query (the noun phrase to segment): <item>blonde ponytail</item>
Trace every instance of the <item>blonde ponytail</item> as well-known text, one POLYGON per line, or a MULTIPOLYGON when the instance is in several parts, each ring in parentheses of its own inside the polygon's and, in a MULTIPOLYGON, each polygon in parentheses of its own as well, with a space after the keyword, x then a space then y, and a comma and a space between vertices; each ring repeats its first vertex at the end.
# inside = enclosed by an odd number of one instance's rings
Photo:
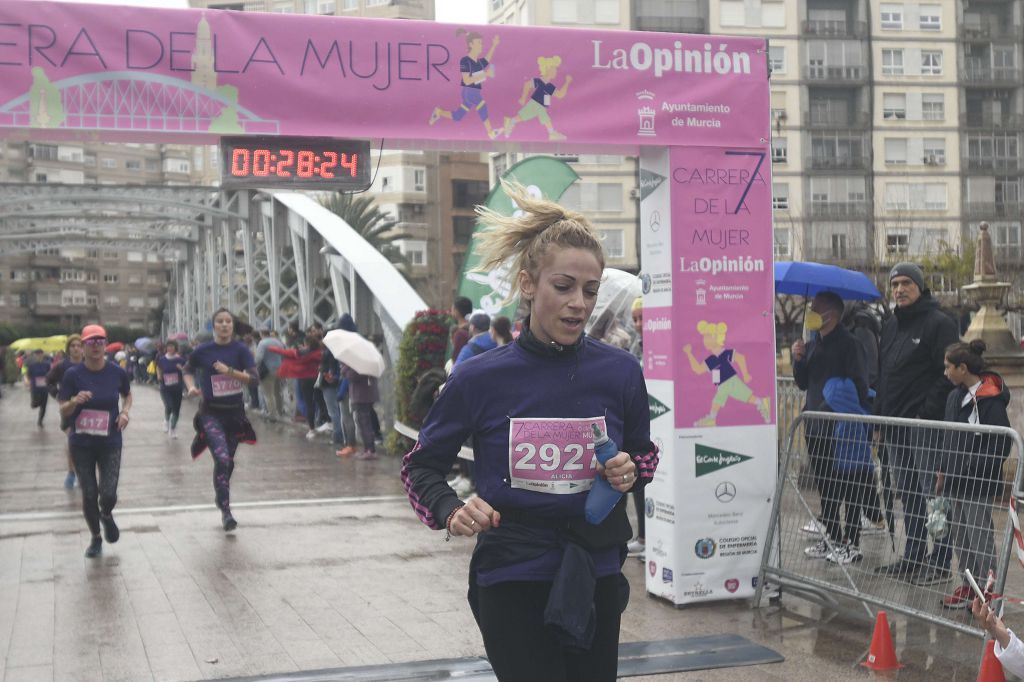
POLYGON ((501 179, 502 187, 518 209, 516 216, 504 216, 484 206, 477 206, 476 210, 480 221, 488 227, 476 236, 481 259, 477 271, 492 271, 509 260, 510 292, 505 301, 507 303, 514 299, 519 290, 519 272, 524 270, 535 279, 549 246, 585 249, 594 254, 602 270, 606 261, 599 238, 590 223, 581 213, 567 209, 550 200, 531 196, 523 185, 501 179))

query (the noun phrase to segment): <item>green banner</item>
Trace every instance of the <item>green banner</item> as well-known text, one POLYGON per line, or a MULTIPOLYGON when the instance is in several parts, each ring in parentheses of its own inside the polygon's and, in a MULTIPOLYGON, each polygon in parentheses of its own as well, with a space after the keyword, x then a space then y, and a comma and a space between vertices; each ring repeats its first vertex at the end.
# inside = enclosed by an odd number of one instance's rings
MULTIPOLYGON (((461 274, 458 295, 467 297, 472 301, 474 310, 482 310, 491 316, 504 315, 513 319, 519 303, 515 300, 507 305, 502 305, 511 288, 510 274, 504 266, 488 272, 474 271, 481 259, 477 253, 477 234, 482 227, 478 224, 468 247, 461 274)), ((526 187, 531 195, 558 201, 562 195, 579 177, 568 164, 554 157, 535 156, 526 159, 510 167, 502 177, 519 183, 526 187)), ((503 215, 512 216, 517 208, 498 182, 491 190, 485 203, 487 207, 503 215)))

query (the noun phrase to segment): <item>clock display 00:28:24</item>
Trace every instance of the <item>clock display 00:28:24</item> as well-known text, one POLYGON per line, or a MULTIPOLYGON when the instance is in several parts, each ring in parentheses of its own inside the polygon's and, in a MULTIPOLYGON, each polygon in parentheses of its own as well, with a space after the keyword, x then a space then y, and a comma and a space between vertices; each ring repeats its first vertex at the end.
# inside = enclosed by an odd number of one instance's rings
POLYGON ((325 150, 320 154, 310 150, 280 149, 274 152, 267 148, 257 149, 236 148, 232 150, 231 174, 236 177, 266 177, 272 175, 280 177, 292 177, 294 172, 295 177, 331 179, 336 177, 335 170, 348 171, 352 178, 357 176, 359 155, 325 150))

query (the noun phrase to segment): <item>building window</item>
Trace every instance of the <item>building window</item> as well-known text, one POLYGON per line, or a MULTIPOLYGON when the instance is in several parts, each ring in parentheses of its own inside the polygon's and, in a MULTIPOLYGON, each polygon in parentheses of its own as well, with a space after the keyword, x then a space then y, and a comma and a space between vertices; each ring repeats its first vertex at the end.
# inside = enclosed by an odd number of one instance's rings
POLYGON ((944 165, 946 161, 945 156, 945 138, 923 138, 923 163, 927 165, 944 165))
POLYGON ((342 9, 346 11, 358 9, 358 0, 343 0, 342 9))
POLYGON ((126 170, 141 170, 142 166, 141 160, 137 159, 130 159, 125 161, 125 166, 126 170))
POLYGON ((923 31, 937 31, 941 30, 941 6, 936 4, 921 4, 919 10, 919 28, 923 31))
POLYGON ((783 137, 772 138, 772 163, 787 163, 788 149, 787 138, 783 137))
POLYGON ((426 171, 423 169, 415 169, 413 174, 414 176, 414 191, 421 192, 426 191, 426 171))
POLYGON ((894 93, 883 93, 883 118, 887 120, 902 120, 906 119, 906 95, 894 93))
POLYGON ((886 3, 880 5, 881 17, 881 28, 887 30, 902 30, 903 26, 903 6, 899 4, 892 4, 886 3))
POLYGON ((624 234, 622 230, 596 230, 603 246, 605 255, 609 258, 625 258, 624 239, 624 234))
POLYGON ((477 205, 485 203, 489 190, 489 186, 487 181, 465 180, 452 180, 453 203, 453 207, 457 208, 472 209, 477 205))
POLYGON ((48 177, 46 173, 36 173, 33 180, 37 183, 48 183, 48 177))
POLYGON ((148 172, 154 172, 159 170, 159 161, 156 159, 145 159, 145 170, 148 172))
POLYGON ((945 183, 926 183, 923 185, 924 209, 929 210, 945 210, 947 207, 947 188, 945 183))
POLYGON ((107 273, 103 275, 103 282, 106 284, 115 284, 119 282, 119 275, 117 274, 107 273))
POLYGON ((886 138, 884 143, 885 147, 885 163, 888 165, 905 165, 907 162, 907 152, 908 142, 907 138, 886 138))
POLYGON ((785 228, 775 227, 774 232, 773 249, 775 258, 780 260, 789 258, 791 255, 791 249, 790 245, 791 237, 791 232, 789 228, 785 228))
POLYGON ((921 75, 942 75, 943 71, 942 60, 942 51, 922 50, 921 55, 921 75))
POLYGON ((942 121, 945 119, 944 108, 944 94, 940 93, 926 93, 922 95, 922 119, 928 121, 942 121))
POLYGON ((120 305, 120 300, 118 296, 111 295, 104 297, 103 301, 105 306, 112 307, 116 307, 120 305))
POLYGON ((890 255, 907 254, 909 251, 909 234, 905 232, 891 232, 886 235, 886 253, 890 255))
POLYGON ((476 220, 474 217, 462 216, 453 216, 453 231, 454 243, 464 245, 469 243, 476 226, 476 220))
POLYGON ((618 24, 620 20, 620 3, 616 0, 554 0, 552 7, 552 19, 553 23, 578 24, 618 24))
POLYGON ((118 163, 117 159, 105 157, 101 159, 101 167, 105 169, 114 169, 118 168, 118 163))
POLYGON ((848 248, 847 234, 832 234, 830 240, 831 252, 832 258, 841 260, 847 258, 848 248))
POLYGON ((1004 258, 1008 257, 1019 258, 1021 253, 1021 228, 1020 223, 993 223, 991 226, 993 244, 996 254, 1004 258))
POLYGON ((784 74, 786 70, 785 49, 783 46, 769 46, 768 58, 770 68, 773 73, 784 74))
POLYGON ((889 76, 896 76, 904 74, 904 68, 903 49, 898 49, 886 48, 882 50, 882 74, 889 76))
POLYGON ((144 299, 141 297, 130 297, 128 300, 128 306, 131 308, 136 308, 136 309, 144 307, 144 299))
POLYGON ((772 193, 773 209, 778 210, 789 210, 789 187, 788 183, 773 183, 772 188, 772 193))
POLYGON ((319 0, 318 7, 318 13, 322 15, 333 15, 336 11, 336 4, 335 0, 319 0))

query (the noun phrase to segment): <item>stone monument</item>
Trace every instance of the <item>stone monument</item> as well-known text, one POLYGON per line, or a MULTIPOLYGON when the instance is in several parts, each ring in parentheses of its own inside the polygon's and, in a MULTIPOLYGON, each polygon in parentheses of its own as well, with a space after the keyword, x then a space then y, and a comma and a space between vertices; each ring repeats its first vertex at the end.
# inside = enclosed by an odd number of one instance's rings
POLYGON ((974 281, 962 288, 966 296, 980 306, 964 336, 964 340, 968 341, 980 338, 985 341, 987 348, 984 357, 991 368, 1002 376, 1011 392, 1011 399, 1008 410, 1012 426, 1019 431, 1024 423, 1024 355, 1017 339, 1013 335, 998 308, 1011 287, 1011 283, 998 281, 989 226, 985 221, 979 224, 979 233, 975 258, 974 281))

